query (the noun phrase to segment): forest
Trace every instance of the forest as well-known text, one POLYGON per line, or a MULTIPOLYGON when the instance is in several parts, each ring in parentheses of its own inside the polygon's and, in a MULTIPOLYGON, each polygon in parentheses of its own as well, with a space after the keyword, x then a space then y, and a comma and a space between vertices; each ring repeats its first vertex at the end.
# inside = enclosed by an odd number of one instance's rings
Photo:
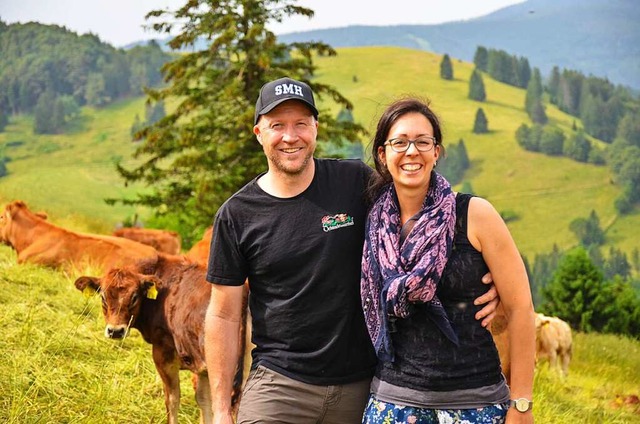
POLYGON ((90 34, 79 35, 57 25, 45 25, 33 22, 10 24, 0 22, 0 132, 14 114, 34 114, 34 133, 39 134, 52 134, 65 132, 68 126, 79 113, 79 108, 86 105, 101 107, 123 98, 142 95, 146 87, 153 87, 162 83, 162 66, 171 59, 171 55, 165 52, 153 41, 144 46, 138 46, 128 50, 117 49, 99 39, 96 35, 90 34))

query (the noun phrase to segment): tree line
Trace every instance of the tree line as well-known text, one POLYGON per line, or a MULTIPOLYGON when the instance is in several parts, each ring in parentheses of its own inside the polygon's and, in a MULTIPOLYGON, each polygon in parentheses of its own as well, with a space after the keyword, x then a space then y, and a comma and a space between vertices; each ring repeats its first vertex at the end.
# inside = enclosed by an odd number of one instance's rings
MULTIPOLYGON (((487 96, 482 75, 486 74, 492 78, 513 86, 526 89, 524 108, 532 121, 531 126, 524 122, 515 133, 517 143, 526 150, 552 155, 562 155, 580 162, 609 166, 616 183, 622 188, 622 193, 615 201, 616 210, 622 214, 630 213, 640 205, 640 99, 626 88, 614 85, 606 79, 583 75, 579 71, 565 70, 561 71, 555 66, 545 82, 537 68, 531 68, 526 58, 514 56, 500 50, 488 49, 479 45, 474 56, 475 67, 469 81, 469 99, 480 102, 486 101, 487 96), (573 132, 567 136, 561 129, 549 122, 545 109, 544 103, 554 104, 561 110, 573 116, 583 124, 580 129, 574 120, 573 132), (597 139, 608 145, 603 149, 588 137, 597 139)), ((488 119, 480 107, 476 113, 473 132, 479 134, 489 132, 488 119)), ((444 54, 440 66, 441 79, 452 80, 454 72, 450 57, 444 54)))
POLYGON ((78 115, 80 107, 86 105, 101 107, 119 99, 143 94, 145 87, 159 86, 163 79, 161 67, 172 58, 154 42, 127 50, 116 49, 92 34, 79 35, 57 25, 45 25, 33 22, 24 24, 18 23, 8 25, 0 20, 0 50, 2 58, 0 62, 0 132, 13 114, 27 113, 34 114, 34 132, 47 134, 63 132, 65 124, 78 115))

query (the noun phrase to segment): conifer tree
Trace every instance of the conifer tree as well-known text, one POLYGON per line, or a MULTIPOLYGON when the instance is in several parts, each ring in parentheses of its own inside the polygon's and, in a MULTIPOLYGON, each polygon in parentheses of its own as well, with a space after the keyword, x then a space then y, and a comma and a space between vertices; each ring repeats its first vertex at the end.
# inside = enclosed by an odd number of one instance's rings
POLYGON ((488 121, 484 112, 482 108, 479 108, 476 113, 473 129, 473 133, 477 134, 481 134, 488 133, 488 121))
POLYGON ((545 301, 541 308, 541 312, 559 317, 569 323, 572 328, 590 332, 593 312, 593 303, 603 286, 603 274, 592 262, 583 248, 577 248, 567 253, 561 260, 551 283, 542 290, 545 301))
POLYGON ((444 54, 440 64, 440 75, 442 79, 449 80, 453 80, 454 76, 453 75, 453 67, 451 61, 451 60, 448 54, 444 54))
POLYGON ((535 103, 541 100, 543 92, 543 89, 540 72, 538 68, 534 68, 533 74, 527 86, 527 89, 525 97, 525 110, 529 113, 530 117, 535 103))
POLYGON ((533 123, 543 125, 548 122, 548 118, 544 107, 541 100, 537 99, 532 106, 532 109, 530 113, 530 117, 533 123))
POLYGON ((39 134, 55 134, 61 129, 64 123, 64 112, 61 103, 58 102, 53 91, 47 89, 39 98, 35 108, 34 109, 34 133, 39 134))
POLYGON ((468 98, 478 101, 483 102, 486 100, 486 93, 481 73, 475 68, 471 75, 469 85, 469 89, 468 98))
MULTIPOLYGON (((260 145, 253 134, 254 108, 260 87, 267 82, 285 76, 310 83, 318 102, 336 102, 340 108, 352 108, 352 104, 333 87, 314 81, 313 57, 320 55, 335 55, 335 51, 328 45, 318 42, 284 44, 267 27, 297 15, 313 17, 313 10, 296 5, 294 0, 232 0, 224 2, 193 0, 174 11, 158 10, 146 15, 153 29, 162 33, 178 33, 168 44, 173 50, 189 50, 163 66, 166 87, 148 90, 150 102, 170 99, 178 104, 166 117, 139 132, 142 141, 135 154, 141 159, 133 169, 118 166, 119 171, 126 181, 143 183, 151 188, 133 199, 110 199, 127 204, 140 204, 150 206, 179 222, 180 226, 193 228, 209 226, 219 206, 233 193, 266 168, 266 160, 260 145), (207 47, 194 51, 195 43, 207 39, 207 47)), ((318 155, 322 155, 323 140, 342 140, 357 141, 365 131, 360 125, 348 122, 337 122, 334 116, 321 109, 319 119, 321 123, 318 138, 318 155)))
POLYGON ((473 62, 476 68, 487 73, 488 69, 489 55, 487 48, 482 46, 478 46, 475 53, 474 57, 473 62))

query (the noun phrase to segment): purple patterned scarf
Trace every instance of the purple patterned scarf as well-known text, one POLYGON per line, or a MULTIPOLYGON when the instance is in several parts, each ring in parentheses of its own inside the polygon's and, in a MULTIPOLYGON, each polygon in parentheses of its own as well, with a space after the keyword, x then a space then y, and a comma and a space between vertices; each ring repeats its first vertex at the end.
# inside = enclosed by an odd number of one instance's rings
POLYGON ((456 200, 450 185, 442 176, 432 170, 429 190, 414 227, 400 246, 401 221, 398 200, 392 184, 385 188, 370 210, 367 222, 361 274, 361 297, 367 327, 379 360, 393 361, 393 348, 390 336, 390 322, 398 318, 408 318, 412 313, 414 303, 426 304, 434 324, 456 345, 458 340, 444 309, 435 293, 452 248, 456 215, 456 200))

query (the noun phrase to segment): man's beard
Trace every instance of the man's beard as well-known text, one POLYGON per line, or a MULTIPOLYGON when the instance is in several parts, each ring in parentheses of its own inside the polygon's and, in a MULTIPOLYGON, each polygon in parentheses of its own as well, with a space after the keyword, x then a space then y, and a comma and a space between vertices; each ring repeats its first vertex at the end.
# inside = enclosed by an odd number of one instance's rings
POLYGON ((274 168, 274 170, 280 173, 292 176, 296 176, 301 174, 308 166, 313 156, 313 152, 309 152, 304 158, 302 162, 299 166, 294 167, 286 161, 281 161, 276 155, 272 155, 269 159, 274 168))

